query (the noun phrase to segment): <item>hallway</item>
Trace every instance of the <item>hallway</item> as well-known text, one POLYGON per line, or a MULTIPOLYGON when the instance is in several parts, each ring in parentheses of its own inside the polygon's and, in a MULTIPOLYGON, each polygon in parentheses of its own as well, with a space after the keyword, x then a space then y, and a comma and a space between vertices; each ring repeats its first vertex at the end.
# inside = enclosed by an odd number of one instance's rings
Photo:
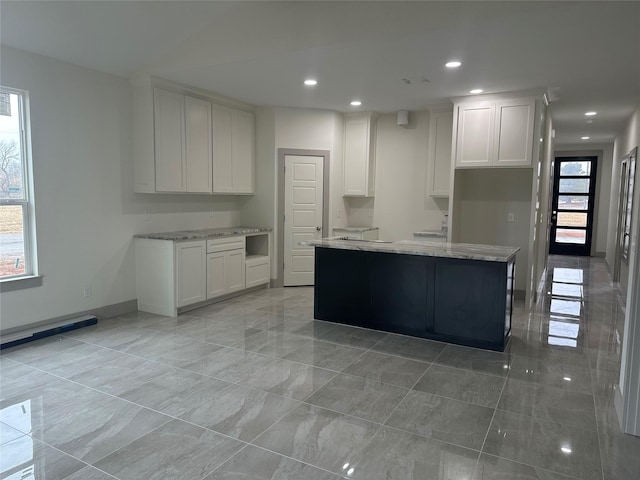
POLYGON ((139 313, 100 321, 97 325, 3 351, 0 360, 0 478, 92 480, 193 479, 336 480, 340 478, 380 480, 552 480, 573 479, 638 480, 640 476, 640 438, 621 434, 613 408, 613 390, 619 371, 623 308, 602 258, 551 256, 546 293, 530 314, 515 306, 513 337, 504 354, 312 320, 313 288, 266 289, 171 318, 139 313))

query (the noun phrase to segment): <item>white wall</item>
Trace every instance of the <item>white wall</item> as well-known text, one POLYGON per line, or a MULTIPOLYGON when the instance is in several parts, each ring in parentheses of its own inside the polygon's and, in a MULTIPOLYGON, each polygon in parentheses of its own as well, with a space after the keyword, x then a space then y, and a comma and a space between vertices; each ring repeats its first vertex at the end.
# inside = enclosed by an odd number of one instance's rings
POLYGON ((43 276, 43 286, 1 294, 0 328, 4 330, 135 299, 136 295, 132 236, 136 233, 185 229, 232 226, 239 218, 237 201, 231 197, 144 195, 133 193, 131 94, 129 82, 124 79, 3 46, 0 58, 0 84, 29 91, 34 172, 39 271, 43 276), (84 284, 92 284, 92 297, 83 298, 84 284))
POLYGON ((272 226, 274 230, 272 236, 272 278, 277 278, 278 266, 281 261, 278 257, 278 244, 281 240, 281 234, 277 229, 279 212, 277 206, 277 186, 281 173, 278 168, 278 149, 327 150, 330 155, 330 178, 328 206, 329 210, 329 231, 324 234, 328 236, 333 227, 346 225, 347 215, 346 205, 342 197, 342 143, 343 119, 341 114, 332 111, 288 108, 264 108, 257 111, 257 153, 258 171, 257 196, 241 201, 240 220, 244 223, 251 223, 272 226))
POLYGON ((410 113, 410 123, 406 128, 396 125, 396 114, 380 115, 377 121, 376 161, 376 178, 375 197, 371 199, 352 198, 347 200, 349 204, 349 224, 357 226, 379 226, 379 238, 393 241, 413 238, 413 232, 427 229, 440 230, 442 221, 448 210, 448 201, 444 199, 434 199, 426 196, 429 128, 429 114, 427 110, 410 113))
POLYGON ((611 190, 611 179, 613 163, 613 144, 590 144, 588 149, 580 145, 564 145, 555 149, 554 153, 554 157, 590 156, 597 156, 595 205, 594 216, 594 224, 592 234, 592 241, 591 256, 605 256, 607 248, 607 242, 609 222, 609 213, 611 190))
POLYGON ((498 169, 457 169, 455 178, 456 203, 454 207, 454 242, 514 246, 521 248, 516 257, 516 290, 526 291, 529 260, 529 246, 532 188, 532 169, 528 168, 498 169), (514 222, 508 222, 508 213, 514 213, 514 222))

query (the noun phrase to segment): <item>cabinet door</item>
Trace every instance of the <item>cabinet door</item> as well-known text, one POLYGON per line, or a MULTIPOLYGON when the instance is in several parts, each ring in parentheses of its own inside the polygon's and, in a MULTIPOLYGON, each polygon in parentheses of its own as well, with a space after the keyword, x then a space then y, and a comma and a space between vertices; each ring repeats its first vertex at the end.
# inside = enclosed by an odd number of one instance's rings
POLYGON ((226 262, 227 271, 226 269, 227 293, 245 289, 245 250, 233 250, 226 252, 226 262))
POLYGON ((213 189, 214 193, 231 193, 233 189, 232 139, 232 110, 214 104, 213 109, 213 189))
POLYGON ((490 166, 492 162, 495 125, 495 105, 487 102, 476 104, 458 106, 456 153, 456 167, 475 167, 490 166))
POLYGON ((206 260, 207 268, 207 299, 213 298, 222 295, 226 293, 226 252, 218 252, 216 253, 207 254, 206 260))
POLYGON ((255 118, 253 114, 247 112, 237 111, 233 111, 232 123, 232 166, 233 192, 247 194, 254 193, 255 151, 255 118))
POLYGON ((212 193, 212 150, 211 103, 186 96, 185 100, 186 142, 186 191, 194 193, 212 193))
POLYGON ((206 272, 205 268, 206 248, 206 241, 195 241, 176 244, 176 278, 177 306, 179 307, 206 300, 206 272))
POLYGON ((184 133, 184 96, 159 89, 154 89, 154 116, 156 191, 169 192, 186 192, 186 171, 184 133))
POLYGON ((530 166, 532 157, 532 146, 534 126, 535 104, 535 99, 499 101, 496 106, 496 120, 495 141, 496 149, 494 162, 495 166, 530 166))
POLYGON ((430 122, 429 151, 429 160, 427 184, 427 195, 434 197, 448 197, 450 188, 452 142, 453 112, 441 112, 432 114, 430 122))
POLYGON ((349 118, 345 119, 344 158, 344 196, 368 196, 368 192, 369 180, 368 176, 369 172, 370 120, 368 117, 362 116, 361 117, 349 118))

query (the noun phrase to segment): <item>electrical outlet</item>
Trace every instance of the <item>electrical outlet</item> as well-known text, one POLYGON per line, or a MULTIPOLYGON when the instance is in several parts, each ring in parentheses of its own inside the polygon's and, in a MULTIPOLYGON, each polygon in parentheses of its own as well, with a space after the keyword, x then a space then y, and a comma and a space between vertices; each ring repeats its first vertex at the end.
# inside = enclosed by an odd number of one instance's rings
POLYGON ((92 285, 90 284, 85 284, 83 287, 83 295, 86 299, 87 298, 92 296, 92 285))
POLYGON ((514 213, 508 213, 508 221, 509 223, 513 223, 515 220, 515 218, 514 213))

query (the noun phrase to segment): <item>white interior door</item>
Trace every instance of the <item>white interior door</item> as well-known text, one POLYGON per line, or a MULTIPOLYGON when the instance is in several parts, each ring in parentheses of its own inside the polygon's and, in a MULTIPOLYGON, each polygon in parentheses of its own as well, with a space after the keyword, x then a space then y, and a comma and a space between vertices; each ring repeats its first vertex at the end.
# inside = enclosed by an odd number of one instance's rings
POLYGON ((285 209, 284 232, 284 286, 314 285, 314 247, 299 246, 300 241, 322 238, 323 178, 323 157, 311 156, 285 155, 285 209))

